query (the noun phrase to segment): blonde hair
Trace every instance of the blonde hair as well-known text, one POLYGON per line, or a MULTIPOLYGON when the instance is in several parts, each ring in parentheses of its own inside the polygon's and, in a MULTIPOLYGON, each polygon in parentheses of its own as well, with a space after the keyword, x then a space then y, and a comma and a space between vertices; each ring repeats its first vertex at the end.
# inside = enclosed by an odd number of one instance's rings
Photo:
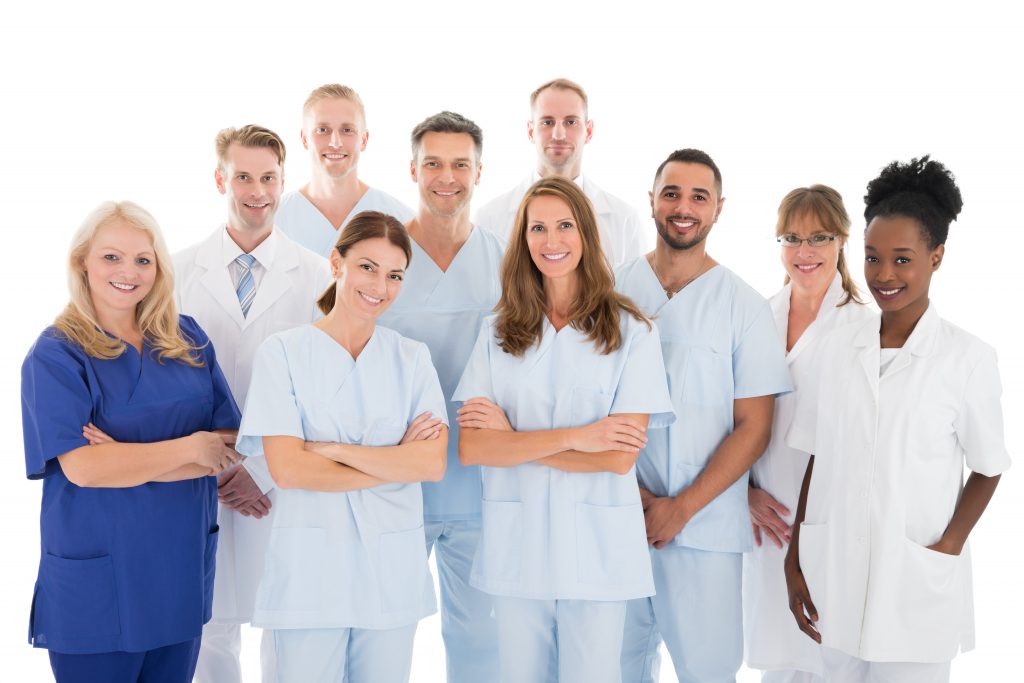
POLYGON ((588 118, 588 99, 585 91, 582 86, 571 80, 564 78, 556 78, 543 84, 531 93, 530 99, 531 113, 535 107, 536 102, 540 94, 547 89, 564 90, 568 90, 574 92, 581 98, 584 108, 584 118, 588 118))
POLYGON ((271 130, 261 126, 250 124, 237 128, 225 128, 218 133, 215 139, 215 147, 218 160, 218 168, 223 169, 226 163, 226 155, 231 144, 237 144, 243 147, 252 148, 268 148, 276 155, 279 165, 283 167, 285 162, 286 150, 283 140, 271 130))
POLYGON ((318 102, 325 99, 344 99, 348 100, 354 104, 363 120, 364 126, 366 117, 363 103, 357 92, 352 88, 348 86, 339 84, 325 84, 313 90, 309 95, 303 105, 303 116, 309 115, 314 105, 318 102))
POLYGON ((590 201, 574 182, 558 176, 548 176, 536 182, 526 193, 518 208, 510 239, 501 267, 502 294, 496 307, 496 335, 502 350, 515 356, 522 356, 529 347, 541 341, 546 305, 543 278, 530 254, 526 238, 528 226, 527 206, 538 196, 558 197, 568 205, 576 222, 582 241, 582 255, 576 271, 578 279, 578 296, 569 309, 570 326, 586 334, 601 354, 609 354, 621 348, 620 315, 623 311, 650 326, 650 322, 630 299, 615 291, 612 270, 601 247, 597 221, 590 201))
MULTIPOLYGON (((777 237, 789 232, 793 224, 802 218, 810 218, 817 221, 826 233, 842 238, 844 244, 848 238, 851 222, 847 213, 840 193, 831 187, 820 184, 815 184, 808 187, 795 188, 784 197, 778 209, 778 219, 776 229, 777 237)), ((847 266, 844 249, 840 246, 837 267, 846 296, 837 306, 842 306, 851 302, 862 303, 859 292, 847 266)), ((786 275, 784 285, 791 279, 786 275)))
POLYGON ((73 237, 68 256, 68 281, 70 300, 63 312, 54 320, 54 325, 63 336, 83 349, 86 354, 94 358, 111 359, 119 357, 127 348, 125 342, 106 334, 100 325, 93 303, 85 267, 85 260, 97 232, 102 227, 118 220, 123 221, 147 233, 153 243, 156 265, 156 275, 151 291, 136 306, 136 319, 143 337, 158 353, 158 360, 179 360, 193 367, 203 367, 196 351, 197 347, 182 335, 173 293, 173 268, 170 256, 158 224, 150 213, 135 203, 128 201, 116 202, 108 201, 100 205, 87 216, 73 237))

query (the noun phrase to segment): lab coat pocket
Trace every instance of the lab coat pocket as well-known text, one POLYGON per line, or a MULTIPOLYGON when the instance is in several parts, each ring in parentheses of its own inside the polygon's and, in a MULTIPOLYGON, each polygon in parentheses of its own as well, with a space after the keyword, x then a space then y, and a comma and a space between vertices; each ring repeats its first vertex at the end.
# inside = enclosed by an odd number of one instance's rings
POLYGON ((482 502, 482 531, 479 549, 477 555, 479 571, 474 571, 486 580, 517 581, 520 577, 523 548, 522 502, 493 501, 485 499, 482 502))
POLYGON ((212 616, 213 596, 216 558, 219 534, 219 526, 215 525, 209 532, 206 541, 204 553, 204 581, 203 585, 204 595, 203 619, 204 623, 210 620, 212 616))
POLYGON ((585 388, 578 387, 573 389, 571 399, 571 417, 569 425, 574 427, 588 425, 607 417, 611 408, 613 398, 612 394, 585 388))
POLYGON ((119 608, 113 562, 109 555, 86 559, 69 559, 45 553, 42 558, 38 594, 36 598, 34 633, 48 636, 52 639, 70 640, 120 634, 119 608))
POLYGON ((580 582, 616 586, 630 586, 651 581, 651 571, 644 522, 642 505, 607 506, 577 503, 575 513, 577 544, 577 573, 580 582))
MULTIPOLYGON (((956 639, 962 619, 963 601, 965 592, 960 580, 963 557, 951 555, 929 549, 906 538, 902 576, 897 589, 910 626, 909 631, 919 633, 934 645, 938 647, 956 639)), ((947 645, 955 650, 955 644, 947 645)))
MULTIPOLYGON (((265 574, 261 587, 258 609, 272 611, 316 611, 324 608, 322 601, 327 540, 326 530, 322 528, 278 527, 272 530, 266 557, 265 574)), ((348 577, 333 577, 339 581, 348 577)))
POLYGON ((380 534, 379 540, 379 570, 382 611, 386 613, 399 612, 417 609, 422 603, 426 585, 427 559, 424 528, 421 526, 414 529, 380 534))

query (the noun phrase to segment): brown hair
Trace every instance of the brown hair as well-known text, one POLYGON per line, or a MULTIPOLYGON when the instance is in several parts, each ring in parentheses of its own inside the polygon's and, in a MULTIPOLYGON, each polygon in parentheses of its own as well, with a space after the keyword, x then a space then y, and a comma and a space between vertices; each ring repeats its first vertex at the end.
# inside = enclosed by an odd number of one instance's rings
POLYGON ((274 132, 262 126, 250 124, 237 128, 225 128, 218 133, 215 140, 215 145, 218 161, 218 168, 223 169, 226 162, 226 154, 231 144, 237 144, 244 147, 253 148, 268 148, 276 155, 279 165, 284 166, 286 153, 285 145, 282 139, 274 132))
MULTIPOLYGON (((409 235, 403 224, 391 215, 376 211, 364 211, 354 216, 342 230, 334 247, 343 258, 352 246, 364 240, 380 238, 385 238, 392 244, 402 250, 406 257, 408 265, 412 257, 412 249, 409 235)), ((327 315, 335 306, 336 284, 333 280, 316 302, 323 315, 327 315)))
POLYGON ((496 330, 501 350, 521 357, 529 347, 541 341, 546 302, 542 275, 531 257, 526 239, 528 226, 527 209, 534 198, 541 196, 553 196, 562 200, 570 207, 582 240, 582 255, 576 271, 579 280, 577 297, 569 311, 570 325, 587 335, 601 354, 609 354, 621 348, 620 312, 624 311, 650 327, 649 321, 630 299, 615 291, 612 270, 601 247, 597 221, 590 201, 573 181, 557 176, 549 176, 537 181, 526 193, 518 208, 510 239, 501 268, 502 295, 495 309, 497 313, 496 330))
POLYGON ((352 88, 348 86, 339 84, 325 84, 313 90, 309 95, 303 105, 303 115, 305 116, 309 114, 313 106, 318 102, 325 99, 345 99, 351 101, 356 107, 365 124, 365 109, 362 100, 356 91, 352 88))
POLYGON ((533 111, 536 101, 541 93, 548 89, 565 90, 569 90, 576 93, 581 98, 584 108, 584 117, 588 119, 588 99, 585 91, 580 85, 571 80, 564 78, 556 78, 543 84, 531 93, 530 100, 531 112, 533 111))
MULTIPOLYGON (((850 220, 839 192, 832 188, 821 184, 815 184, 808 187, 803 187, 792 190, 783 199, 778 209, 778 218, 775 235, 780 236, 790 231, 791 226, 802 218, 810 217, 820 223, 825 232, 842 238, 844 242, 849 238, 850 220)), ((845 257, 844 249, 840 247, 837 267, 846 296, 837 306, 846 305, 852 301, 862 303, 858 289, 849 272, 845 257)), ((788 283, 790 279, 787 274, 783 283, 788 283)))

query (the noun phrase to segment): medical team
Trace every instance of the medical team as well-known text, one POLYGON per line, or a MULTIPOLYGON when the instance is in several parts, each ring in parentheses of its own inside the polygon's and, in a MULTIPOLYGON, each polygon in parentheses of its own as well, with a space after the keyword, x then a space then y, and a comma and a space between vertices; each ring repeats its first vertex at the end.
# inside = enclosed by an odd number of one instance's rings
POLYGON ((852 224, 839 194, 825 185, 797 188, 781 201, 776 229, 787 283, 768 302, 706 251, 706 239, 725 206, 723 174, 709 155, 693 148, 674 151, 656 170, 649 200, 657 238, 653 252, 641 254, 641 221, 627 205, 582 175, 583 148, 594 133, 583 88, 559 78, 533 92, 528 134, 538 153, 533 176, 470 216, 471 199, 482 173, 483 131, 465 116, 445 110, 412 130, 410 175, 420 194, 416 211, 358 179, 358 161, 369 140, 362 101, 353 89, 332 83, 313 90, 303 108, 301 142, 310 155, 311 181, 282 195, 285 143, 271 130, 251 125, 217 134, 215 187, 227 200, 227 220, 208 238, 171 258, 155 219, 132 202, 102 204, 73 237, 68 263, 70 303, 30 349, 21 372, 26 474, 43 480, 40 563, 30 618, 30 643, 48 650, 56 681, 240 683, 241 623, 264 628, 260 659, 264 683, 410 681, 416 623, 438 609, 427 559, 436 551, 448 681, 509 683, 657 681, 663 641, 679 682, 732 682, 744 659, 770 682, 949 681, 951 658, 974 645, 968 538, 1007 467, 996 357, 990 346, 938 317, 927 291, 963 199, 950 171, 927 157, 889 164, 866 190, 864 279, 881 314, 869 309, 851 274, 845 248, 852 224))

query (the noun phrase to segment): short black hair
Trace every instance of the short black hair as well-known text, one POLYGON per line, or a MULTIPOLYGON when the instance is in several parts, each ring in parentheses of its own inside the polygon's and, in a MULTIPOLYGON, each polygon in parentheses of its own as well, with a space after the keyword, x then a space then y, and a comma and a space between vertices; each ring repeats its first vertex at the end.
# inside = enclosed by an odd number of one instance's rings
POLYGON ((924 232, 931 250, 946 242, 950 223, 957 218, 963 206, 962 196, 953 175, 942 163, 930 159, 930 154, 906 163, 895 161, 886 166, 877 177, 869 182, 864 200, 866 207, 863 213, 868 224, 876 217, 905 216, 918 222, 924 232))
POLYGON ((660 177, 663 170, 667 164, 672 162, 693 163, 701 164, 710 168, 713 172, 717 193, 720 199, 722 195, 722 176, 720 170, 710 156, 706 153, 700 150, 691 148, 687 148, 674 151, 660 164, 656 172, 654 180, 655 187, 660 177))
POLYGON ((457 113, 449 111, 442 111, 427 118, 414 128, 411 135, 411 145, 414 158, 416 157, 423 137, 427 132, 450 133, 464 133, 470 135, 473 141, 476 153, 476 160, 478 164, 482 158, 483 138, 482 129, 473 121, 457 113))

